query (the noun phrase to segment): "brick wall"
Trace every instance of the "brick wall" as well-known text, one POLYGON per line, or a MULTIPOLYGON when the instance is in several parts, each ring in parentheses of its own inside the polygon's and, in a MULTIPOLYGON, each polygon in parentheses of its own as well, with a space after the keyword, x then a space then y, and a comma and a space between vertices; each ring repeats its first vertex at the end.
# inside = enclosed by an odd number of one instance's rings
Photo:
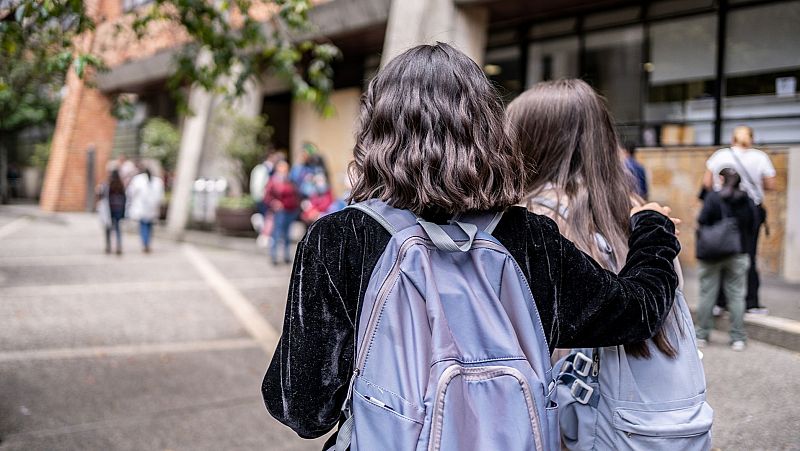
MULTIPOLYGON (((87 84, 91 79, 91 73, 82 81, 71 71, 67 75, 66 93, 59 110, 51 146, 51 154, 45 176, 40 202, 40 206, 46 211, 80 211, 86 208, 87 188, 87 152, 90 147, 95 148, 95 181, 100 182, 106 178, 105 168, 112 150, 116 121, 111 114, 111 98, 87 84)), ((117 24, 125 25, 133 19, 130 15, 122 15, 121 0, 87 0, 87 9, 98 21, 97 30, 81 37, 77 45, 85 51, 89 50, 101 56, 110 68, 132 59, 143 58, 186 41, 186 36, 174 25, 159 23, 152 24, 147 33, 147 37, 139 41, 129 32, 116 32, 117 24)))
MULTIPOLYGON (((680 239, 683 248, 680 257, 683 264, 690 267, 694 265, 696 219, 702 205, 697 198, 705 168, 705 161, 717 149, 713 148, 654 148, 638 150, 637 158, 647 169, 650 186, 650 199, 668 205, 673 209, 673 214, 683 220, 680 239)), ((770 157, 777 172, 777 191, 766 193, 764 205, 768 213, 769 237, 762 228, 759 244, 759 265, 762 272, 769 274, 780 274, 783 268, 783 244, 785 232, 786 214, 787 163, 788 159, 787 149, 783 148, 763 149, 770 157)))

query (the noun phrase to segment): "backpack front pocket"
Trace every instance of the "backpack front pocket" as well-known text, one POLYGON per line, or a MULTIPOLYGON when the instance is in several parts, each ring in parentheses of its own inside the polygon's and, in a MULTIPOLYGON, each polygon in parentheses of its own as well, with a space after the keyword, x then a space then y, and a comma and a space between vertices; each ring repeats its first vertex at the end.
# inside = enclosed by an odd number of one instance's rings
POLYGON ((434 400, 429 447, 429 451, 450 451, 499 449, 506 450, 543 450, 541 423, 536 407, 534 395, 528 379, 516 368, 501 366, 472 367, 453 365, 444 370, 438 382, 434 400))
POLYGON ((416 450, 422 428, 425 415, 423 410, 394 394, 358 377, 354 386, 352 399, 354 424, 353 442, 350 450, 416 450))
POLYGON ((685 407, 668 410, 639 410, 627 408, 619 408, 614 411, 613 420, 613 425, 617 432, 617 449, 624 450, 699 450, 706 450, 710 448, 713 411, 705 401, 697 404, 685 407))

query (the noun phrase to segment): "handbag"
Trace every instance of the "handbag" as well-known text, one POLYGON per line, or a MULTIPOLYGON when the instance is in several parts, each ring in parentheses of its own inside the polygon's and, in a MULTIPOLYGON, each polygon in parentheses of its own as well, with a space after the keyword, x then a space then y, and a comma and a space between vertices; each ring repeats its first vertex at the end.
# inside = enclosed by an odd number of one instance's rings
POLYGON ((696 232, 696 258, 699 260, 719 260, 744 252, 741 241, 741 232, 736 218, 731 216, 726 204, 724 200, 720 200, 720 207, 722 211, 722 218, 713 224, 699 226, 696 232))

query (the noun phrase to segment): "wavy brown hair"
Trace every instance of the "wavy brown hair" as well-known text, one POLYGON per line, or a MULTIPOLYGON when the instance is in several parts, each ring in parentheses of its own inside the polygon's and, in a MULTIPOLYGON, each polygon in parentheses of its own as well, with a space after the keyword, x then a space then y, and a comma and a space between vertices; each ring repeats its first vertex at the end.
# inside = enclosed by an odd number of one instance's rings
MULTIPOLYGON (((539 83, 519 96, 507 108, 508 125, 516 129, 518 145, 529 165, 535 163, 538 170, 527 178, 528 208, 550 215, 559 225, 561 232, 608 270, 619 272, 624 265, 628 249, 630 209, 641 200, 635 193, 631 177, 624 166, 613 120, 602 97, 585 82, 575 79, 539 83), (553 209, 537 208, 537 198, 544 197, 557 206, 553 209), (600 234, 612 248, 611 255, 601 249, 595 235, 600 234), (564 206, 569 210, 565 216, 558 213, 564 206)), ((662 327, 653 338, 653 342, 660 351, 669 356, 676 356, 676 351, 667 339, 662 327)), ((647 343, 643 341, 625 345, 626 351, 634 356, 648 358, 650 353, 647 343)))
POLYGON ((410 210, 419 215, 426 211, 453 214, 474 210, 497 210, 516 204, 523 198, 525 185, 522 157, 504 128, 504 111, 499 97, 479 66, 463 53, 444 43, 413 47, 393 59, 370 83, 361 100, 361 109, 350 173, 353 187, 349 201, 357 202, 377 197, 396 207, 410 210))

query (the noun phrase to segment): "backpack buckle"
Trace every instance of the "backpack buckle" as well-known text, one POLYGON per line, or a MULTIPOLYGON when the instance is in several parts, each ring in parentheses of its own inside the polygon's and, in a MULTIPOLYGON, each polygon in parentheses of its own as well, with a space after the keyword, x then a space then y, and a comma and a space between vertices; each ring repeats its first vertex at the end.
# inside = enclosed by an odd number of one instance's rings
POLYGON ((583 380, 576 378, 573 382, 570 390, 572 395, 577 402, 584 405, 588 404, 594 392, 594 388, 585 383, 583 380), (583 391, 582 395, 578 394, 583 391))
POLYGON ((592 368, 593 360, 587 356, 583 353, 579 351, 575 354, 575 358, 573 362, 573 366, 575 373, 584 377, 588 376, 592 368))

